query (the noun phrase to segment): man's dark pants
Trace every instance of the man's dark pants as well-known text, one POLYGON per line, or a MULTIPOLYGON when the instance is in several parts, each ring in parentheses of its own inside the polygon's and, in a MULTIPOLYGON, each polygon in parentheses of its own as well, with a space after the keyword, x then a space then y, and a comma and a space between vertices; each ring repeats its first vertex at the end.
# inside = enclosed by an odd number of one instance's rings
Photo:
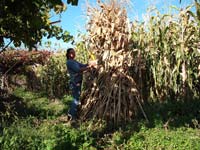
POLYGON ((79 83, 71 83, 70 85, 72 90, 72 94, 73 100, 70 107, 69 113, 72 117, 74 119, 78 118, 77 117, 77 110, 80 98, 81 90, 81 82, 79 83))

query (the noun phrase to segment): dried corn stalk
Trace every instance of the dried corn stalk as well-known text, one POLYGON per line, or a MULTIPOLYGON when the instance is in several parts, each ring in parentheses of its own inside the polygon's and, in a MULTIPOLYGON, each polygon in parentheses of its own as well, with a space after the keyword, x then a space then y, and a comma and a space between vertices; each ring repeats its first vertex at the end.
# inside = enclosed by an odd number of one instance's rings
POLYGON ((144 115, 145 114, 142 108, 142 100, 140 95, 136 84, 133 78, 129 76, 128 69, 132 63, 132 55, 129 48, 130 35, 129 28, 129 23, 126 10, 124 1, 116 0, 105 1, 105 3, 98 1, 98 8, 94 7, 88 6, 87 13, 89 20, 87 27, 88 35, 87 39, 88 45, 89 50, 95 54, 98 61, 98 67, 89 73, 87 81, 88 81, 87 88, 85 94, 82 98, 84 102, 82 106, 80 114, 82 119, 87 119, 91 117, 103 118, 112 122, 116 123, 132 119, 137 113, 139 108, 141 109, 144 115))

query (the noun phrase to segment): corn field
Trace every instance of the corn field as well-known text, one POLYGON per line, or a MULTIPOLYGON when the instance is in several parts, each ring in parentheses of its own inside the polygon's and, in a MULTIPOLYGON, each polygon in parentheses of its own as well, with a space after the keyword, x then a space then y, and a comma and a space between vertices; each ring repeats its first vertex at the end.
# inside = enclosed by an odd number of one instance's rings
POLYGON ((199 98, 200 84, 200 8, 200 4, 196 1, 193 5, 179 11, 179 14, 162 14, 156 10, 148 12, 149 17, 144 22, 134 21, 131 25, 128 19, 126 9, 127 1, 113 0, 103 2, 99 0, 97 7, 88 6, 87 13, 89 20, 87 26, 87 34, 86 43, 89 51, 92 51, 98 61, 98 67, 90 71, 87 76, 87 84, 86 91, 82 96, 83 105, 80 114, 82 119, 95 118, 102 118, 115 123, 131 120, 137 115, 139 111, 148 119, 143 108, 143 104, 147 101, 162 102, 168 99, 179 101, 189 100, 193 98, 199 98), (194 7, 196 8, 196 13, 190 10, 194 7))
POLYGON ((132 38, 135 48, 140 51, 140 55, 146 63, 146 70, 148 74, 142 76, 148 76, 149 81, 145 81, 149 83, 149 95, 152 99, 162 101, 166 99, 166 98, 178 100, 188 100, 193 98, 191 97, 199 97, 200 86, 200 14, 198 13, 200 10, 200 5, 196 2, 195 4, 197 13, 192 12, 191 8, 195 6, 189 6, 183 10, 179 10, 179 13, 175 15, 169 14, 161 14, 156 10, 148 12, 148 14, 156 14, 154 15, 149 15, 146 21, 142 23, 134 22, 132 26, 132 38))

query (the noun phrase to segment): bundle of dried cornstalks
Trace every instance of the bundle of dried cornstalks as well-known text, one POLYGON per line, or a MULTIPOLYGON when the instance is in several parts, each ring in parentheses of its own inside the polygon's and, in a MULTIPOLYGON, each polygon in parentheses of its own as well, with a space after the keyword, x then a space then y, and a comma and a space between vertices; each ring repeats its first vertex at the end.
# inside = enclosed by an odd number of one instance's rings
POLYGON ((133 119, 136 114, 141 109, 146 118, 146 116, 142 108, 143 101, 137 87, 136 83, 133 78, 129 74, 128 70, 132 63, 132 54, 129 48, 130 34, 129 22, 127 17, 127 13, 125 7, 125 2, 122 0, 113 0, 102 2, 99 0, 97 3, 99 7, 94 7, 88 6, 87 13, 89 20, 87 27, 88 35, 87 39, 88 45, 89 50, 95 54, 98 61, 98 67, 90 72, 89 73, 86 80, 87 82, 87 88, 82 98, 83 104, 81 110, 80 115, 82 119, 87 119, 93 117, 104 119, 116 123, 133 119))

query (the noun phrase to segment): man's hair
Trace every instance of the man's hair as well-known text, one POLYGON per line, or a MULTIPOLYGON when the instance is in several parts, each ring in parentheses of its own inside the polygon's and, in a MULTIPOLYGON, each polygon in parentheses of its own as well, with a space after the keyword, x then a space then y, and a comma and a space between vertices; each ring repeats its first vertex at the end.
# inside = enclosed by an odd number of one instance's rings
POLYGON ((71 50, 75 50, 72 48, 68 48, 66 54, 67 59, 69 59, 69 54, 71 50))

